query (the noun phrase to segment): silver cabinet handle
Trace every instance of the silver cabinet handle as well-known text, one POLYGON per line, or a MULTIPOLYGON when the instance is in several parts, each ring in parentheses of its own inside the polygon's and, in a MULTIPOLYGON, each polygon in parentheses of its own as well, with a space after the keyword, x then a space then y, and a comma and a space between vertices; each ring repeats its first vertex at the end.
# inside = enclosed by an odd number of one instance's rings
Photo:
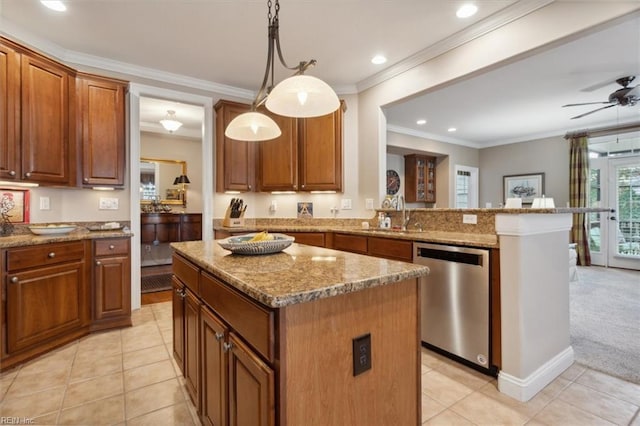
POLYGON ((101 260, 100 262, 99 260, 94 263, 99 266, 101 265, 101 260))
POLYGON ((48 255, 49 258, 55 258, 56 255, 55 252, 50 252, 48 255))
POLYGON ((15 277, 12 277, 10 281, 13 283, 17 283, 19 280, 17 276, 13 276, 15 277))
POLYGON ((215 338, 217 341, 221 341, 224 337, 224 334, 222 333, 215 333, 215 338))
POLYGON ((113 245, 109 245, 109 250, 114 250, 115 248, 115 246, 113 245))
POLYGON ((9 173, 10 176, 15 176, 16 174, 17 173, 13 170, 12 169, 9 173))
POLYGON ((31 172, 27 172, 26 174, 25 172, 25 177, 30 178, 31 176, 31 172))
POLYGON ((224 352, 228 352, 233 349, 233 344, 229 342, 225 342, 224 344, 223 342, 223 350, 224 352))
POLYGON ((84 178, 83 181, 85 182, 89 182, 89 179, 88 178, 84 178))

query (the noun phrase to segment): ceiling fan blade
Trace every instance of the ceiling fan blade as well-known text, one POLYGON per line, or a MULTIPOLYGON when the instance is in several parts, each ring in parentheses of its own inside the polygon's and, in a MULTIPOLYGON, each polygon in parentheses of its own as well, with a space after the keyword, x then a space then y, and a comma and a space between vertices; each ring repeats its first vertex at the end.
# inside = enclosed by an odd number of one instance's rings
POLYGON ((564 107, 568 107, 576 106, 589 105, 604 104, 608 104, 612 103, 608 101, 603 101, 601 102, 594 102, 582 103, 568 104, 561 106, 564 107))
POLYGON ((638 85, 636 86, 628 92, 626 93, 626 97, 633 97, 640 98, 640 85, 638 85))
POLYGON ((573 119, 578 119, 604 109, 610 108, 617 105, 618 104, 611 104, 591 111, 577 116, 570 118, 573 119))

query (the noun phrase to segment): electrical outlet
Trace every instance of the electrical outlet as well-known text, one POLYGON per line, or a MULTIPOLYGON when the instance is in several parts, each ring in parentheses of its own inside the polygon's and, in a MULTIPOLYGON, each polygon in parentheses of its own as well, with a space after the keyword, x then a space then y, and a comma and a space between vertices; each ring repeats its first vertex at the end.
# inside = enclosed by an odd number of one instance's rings
POLYGON ((50 210, 50 198, 46 196, 41 196, 39 199, 40 206, 40 210, 50 210))
POLYGON ((272 200, 269 207, 269 211, 272 212, 276 212, 277 210, 277 202, 274 200, 272 200))
POLYGON ((352 200, 347 198, 345 198, 341 200, 341 209, 344 210, 351 210, 352 208, 352 200))
POLYGON ((357 337, 352 340, 353 350, 353 375, 354 377, 370 369, 372 364, 371 341, 371 335, 370 333, 357 337))
POLYGON ((477 224, 477 215, 468 214, 464 214, 463 217, 463 223, 466 224, 477 224))
POLYGON ((373 210, 374 208, 373 200, 372 198, 369 198, 365 199, 365 208, 368 210, 373 210))
POLYGON ((118 210, 119 208, 119 202, 118 198, 114 198, 100 197, 99 202, 99 209, 102 210, 118 210))

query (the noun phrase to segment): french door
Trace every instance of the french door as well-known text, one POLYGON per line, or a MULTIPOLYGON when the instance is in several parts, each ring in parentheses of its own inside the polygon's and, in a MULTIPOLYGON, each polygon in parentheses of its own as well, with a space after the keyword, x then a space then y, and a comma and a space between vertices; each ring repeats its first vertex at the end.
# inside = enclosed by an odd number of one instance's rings
POLYGON ((589 213, 588 217, 589 235, 592 264, 597 265, 640 270, 640 156, 636 155, 625 157, 605 157, 590 159, 590 207, 610 207, 610 212, 589 213))

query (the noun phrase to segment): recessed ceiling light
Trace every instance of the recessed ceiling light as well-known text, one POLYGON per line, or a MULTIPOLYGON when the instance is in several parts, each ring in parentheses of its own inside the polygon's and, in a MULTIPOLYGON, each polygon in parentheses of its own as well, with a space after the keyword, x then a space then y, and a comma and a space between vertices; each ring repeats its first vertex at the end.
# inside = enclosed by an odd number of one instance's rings
POLYGON ((455 132, 457 129, 454 127, 450 127, 449 129, 448 127, 448 132, 455 132))
POLYGON ((427 120, 423 119, 420 119, 416 121, 416 124, 421 125, 422 125, 426 124, 427 120))
POLYGON ((372 63, 377 65, 386 63, 387 59, 385 56, 381 55, 375 55, 371 60, 372 63))
POLYGON ((456 15, 459 18, 467 18, 472 16, 476 13, 478 9, 476 5, 468 3, 463 5, 457 10, 456 15))
POLYGON ((59 0, 40 0, 42 4, 48 8, 53 10, 55 11, 62 12, 67 10, 67 7, 59 0))

